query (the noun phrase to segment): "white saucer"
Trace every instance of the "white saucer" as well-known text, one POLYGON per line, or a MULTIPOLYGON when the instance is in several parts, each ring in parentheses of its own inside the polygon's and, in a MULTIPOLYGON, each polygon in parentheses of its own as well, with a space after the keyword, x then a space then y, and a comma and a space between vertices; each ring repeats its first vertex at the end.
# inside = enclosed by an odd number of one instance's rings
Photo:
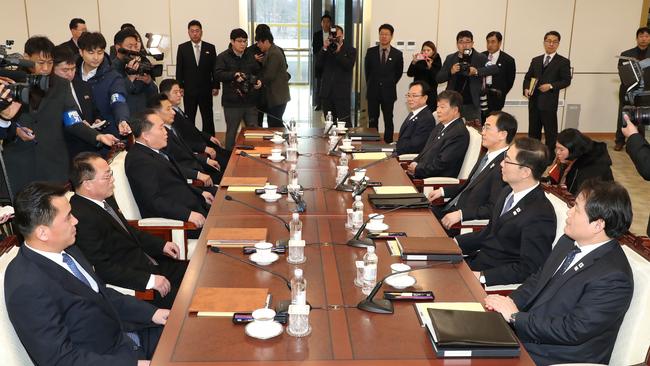
POLYGON ((358 182, 364 179, 366 179, 366 176, 365 176, 361 178, 357 178, 357 177, 353 175, 348 178, 353 181, 358 182))
POLYGON ((254 253, 250 255, 249 259, 259 265, 268 265, 278 260, 279 257, 278 254, 272 252, 272 253, 267 256, 263 257, 261 257, 258 253, 254 253))
POLYGON ((280 162, 284 160, 285 158, 286 157, 282 156, 275 158, 277 157, 268 156, 268 158, 267 159, 273 162, 280 162))
POLYGON ((350 152, 354 151, 354 146, 345 147, 343 146, 339 146, 339 149, 342 151, 346 152, 350 152))
POLYGON ((338 133, 343 133, 347 131, 349 129, 346 127, 342 128, 338 128, 338 126, 336 129, 338 133))
POLYGON ((383 223, 380 225, 375 226, 370 223, 366 226, 366 228, 367 230, 372 233, 377 233, 382 232, 388 229, 389 227, 387 224, 383 223))
POLYGON ((265 193, 263 194, 260 195, 260 196, 264 201, 269 202, 275 202, 279 200, 282 196, 282 195, 278 193, 274 194, 276 195, 270 196, 265 193))
POLYGON ((276 144, 281 144, 285 142, 286 141, 282 138, 278 138, 280 139, 271 139, 270 141, 276 144))
POLYGON ((277 336, 283 333, 283 327, 281 323, 275 322, 271 322, 267 325, 260 326, 260 322, 254 321, 246 325, 245 330, 245 334, 251 337, 264 340, 272 338, 277 336))
POLYGON ((416 282, 416 281, 415 277, 409 276, 402 276, 396 275, 398 276, 393 276, 386 279, 385 282, 392 287, 398 289, 402 289, 413 286, 416 282))

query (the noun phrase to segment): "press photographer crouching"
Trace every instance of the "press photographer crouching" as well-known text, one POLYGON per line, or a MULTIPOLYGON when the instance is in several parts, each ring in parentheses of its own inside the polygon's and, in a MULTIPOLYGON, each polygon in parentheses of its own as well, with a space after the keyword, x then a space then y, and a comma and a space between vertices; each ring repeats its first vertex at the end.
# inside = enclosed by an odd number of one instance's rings
MULTIPOLYGON (((640 175, 646 180, 650 181, 650 145, 646 139, 639 132, 639 128, 643 128, 650 124, 650 114, 646 114, 639 117, 638 115, 631 115, 627 113, 623 113, 623 126, 621 130, 623 134, 627 139, 626 150, 640 175)), ((646 235, 650 236, 650 217, 649 217, 646 235)))

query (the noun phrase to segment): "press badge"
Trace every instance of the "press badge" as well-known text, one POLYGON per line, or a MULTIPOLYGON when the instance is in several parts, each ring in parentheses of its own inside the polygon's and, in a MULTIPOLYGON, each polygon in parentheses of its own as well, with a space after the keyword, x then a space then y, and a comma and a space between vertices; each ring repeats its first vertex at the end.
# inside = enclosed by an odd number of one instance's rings
POLYGON ((79 114, 76 110, 70 110, 72 111, 68 111, 64 112, 63 117, 64 127, 69 127, 75 124, 83 122, 82 121, 82 119, 79 114))
POLYGON ((115 93, 111 95, 110 100, 110 104, 112 105, 116 103, 122 103, 126 102, 126 100, 124 96, 119 93, 115 93))

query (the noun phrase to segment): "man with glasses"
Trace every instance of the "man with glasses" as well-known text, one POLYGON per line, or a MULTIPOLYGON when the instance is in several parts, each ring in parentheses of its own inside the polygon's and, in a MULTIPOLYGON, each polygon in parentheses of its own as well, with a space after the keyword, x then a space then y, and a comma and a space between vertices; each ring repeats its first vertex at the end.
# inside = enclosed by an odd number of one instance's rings
POLYGON ((529 129, 528 136, 541 140, 543 127, 545 136, 545 143, 549 152, 549 159, 547 163, 551 163, 555 156, 555 146, 558 131, 557 114, 559 95, 560 90, 568 87, 571 83, 571 69, 570 60, 556 53, 562 36, 556 31, 548 31, 544 37, 544 54, 533 58, 524 79, 523 86, 523 95, 529 99, 529 129))
POLYGON ((455 238, 466 257, 466 261, 482 284, 491 285, 498 285, 522 283, 542 266, 551 251, 556 229, 556 216, 552 205, 545 195, 539 181, 546 168, 548 156, 547 148, 538 140, 524 137, 515 139, 513 144, 507 151, 501 163, 502 178, 508 185, 501 192, 495 204, 489 224, 481 231, 460 235, 455 238))
POLYGON ((410 111, 400 129, 399 134, 395 149, 397 154, 410 154, 415 153, 419 154, 424 147, 430 134, 436 123, 432 113, 427 107, 428 95, 430 87, 425 81, 415 81, 410 84, 408 92, 405 96, 407 105, 410 111))
POLYGON ((439 83, 447 82, 446 90, 454 90, 460 93, 463 98, 463 104, 460 115, 468 121, 473 120, 481 120, 480 99, 484 77, 490 75, 496 74, 499 70, 496 64, 488 64, 488 60, 487 56, 476 51, 473 47, 473 34, 467 30, 463 30, 458 33, 456 38, 458 52, 455 52, 447 56, 440 71, 438 73, 436 78, 439 83))

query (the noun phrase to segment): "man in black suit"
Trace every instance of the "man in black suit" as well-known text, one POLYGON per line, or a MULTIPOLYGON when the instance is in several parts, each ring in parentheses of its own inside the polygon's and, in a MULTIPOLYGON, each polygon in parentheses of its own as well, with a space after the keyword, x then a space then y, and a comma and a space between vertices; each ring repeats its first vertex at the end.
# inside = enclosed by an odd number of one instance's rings
POLYGON ((213 77, 217 54, 214 45, 202 40, 202 24, 197 20, 193 20, 188 23, 188 33, 191 40, 178 45, 176 65, 176 78, 184 91, 183 97, 184 107, 190 121, 195 122, 197 107, 200 108, 202 120, 203 131, 213 136, 215 132, 212 108, 213 108, 213 96, 219 95, 219 82, 213 77))
MULTIPOLYGON (((636 38, 637 46, 631 49, 621 52, 621 56, 632 57, 640 61, 648 58, 648 47, 650 44, 650 28, 646 26, 638 29, 636 33, 636 38)), ((619 90, 619 107, 617 117, 617 125, 614 151, 621 151, 624 147, 626 138, 621 131, 622 123, 622 109, 624 105, 629 105, 630 103, 625 99, 626 89, 621 83, 619 90)), ((650 80, 650 68, 643 69, 643 78, 646 82, 650 80)), ((618 63, 619 67, 625 60, 619 59, 618 63)), ((640 133, 644 136, 645 129, 641 129, 640 133)))
MULTIPOLYGON (((313 34, 312 43, 312 53, 315 60, 323 47, 325 41, 330 37, 331 25, 331 18, 329 14, 324 14, 321 18, 321 29, 313 34)), ((322 67, 315 63, 314 70, 314 88, 312 92, 313 101, 312 102, 316 111, 321 110, 321 104, 320 90, 322 78, 322 67)))
POLYGON ((102 157, 94 153, 84 152, 77 156, 72 162, 71 180, 75 193, 70 200, 73 215, 78 218, 76 243, 93 267, 98 276, 105 282, 118 286, 140 291, 155 289, 153 304, 162 308, 171 308, 187 266, 186 262, 178 261, 180 251, 177 245, 131 227, 121 213, 113 196, 114 181, 110 167, 102 157))
POLYGON ((564 235, 559 241, 544 266, 508 297, 491 295, 485 299, 486 307, 502 314, 512 325, 518 337, 537 365, 576 363, 608 364, 620 327, 633 295, 633 275, 625 253, 616 239, 626 233, 632 221, 632 210, 629 196, 624 187, 617 183, 597 181, 587 181, 578 195, 575 204, 569 211, 564 235))
POLYGON ((79 18, 72 18, 69 24, 69 28, 71 33, 71 39, 61 44, 67 47, 72 51, 76 58, 80 57, 79 52, 79 48, 77 44, 78 39, 83 33, 87 31, 86 23, 83 19, 79 18))
POLYGON ((320 93, 321 100, 320 104, 324 111, 331 111, 335 122, 339 119, 346 122, 346 127, 352 127, 351 120, 351 105, 352 73, 356 60, 356 49, 348 44, 344 41, 344 32, 343 28, 335 25, 336 33, 336 44, 331 44, 329 39, 326 39, 316 56, 316 68, 321 70, 320 93))
MULTIPOLYGON (((203 225, 208 211, 214 197, 211 193, 200 190, 188 184, 180 169, 172 157, 168 156, 162 151, 167 145, 167 130, 162 119, 151 110, 146 110, 141 118, 135 118, 132 129, 136 142, 129 150, 125 160, 125 170, 134 197, 138 205, 142 217, 161 217, 192 222, 200 229, 203 225)), ((201 233, 196 230, 190 234, 197 237, 201 233)))
POLYGON ((557 138, 557 110, 560 90, 568 87, 571 83, 571 69, 570 60, 556 53, 561 37, 557 31, 550 31, 545 34, 544 39, 545 54, 533 58, 523 83, 523 95, 529 99, 529 129, 528 136, 541 140, 543 127, 545 136, 545 143, 549 151, 549 163, 553 161, 555 154, 555 145, 557 138), (530 90, 532 78, 536 79, 534 90, 530 90))
MULTIPOLYGON (((462 184, 446 186, 433 191, 429 195, 430 202, 440 198, 447 198, 451 199, 443 206, 433 206, 433 212, 441 222, 444 228, 450 231, 450 227, 463 220, 490 219, 493 215, 495 204, 506 183, 502 180, 501 163, 509 146, 515 137, 517 130, 517 122, 513 115, 500 111, 490 113, 482 129, 482 145, 487 151, 476 163, 468 179, 462 184)), ((454 236, 459 233, 453 232, 454 236)))
POLYGON ((403 56, 401 51, 392 47, 390 43, 393 37, 394 29, 392 25, 388 24, 382 24, 379 28, 379 45, 369 48, 366 54, 364 62, 365 66, 364 68, 367 87, 367 94, 369 127, 378 129, 380 107, 383 115, 384 125, 384 140, 387 144, 392 142, 394 129, 393 122, 393 112, 394 104, 397 99, 396 86, 403 74, 403 56))
POLYGON ((461 109, 461 116, 468 121, 481 119, 480 106, 480 99, 483 83, 483 77, 498 73, 498 69, 496 65, 487 65, 487 56, 478 52, 473 47, 473 34, 467 30, 463 30, 458 33, 456 37, 458 51, 447 56, 440 71, 438 73, 436 78, 439 83, 447 82, 446 90, 454 90, 460 93, 463 98, 463 105, 461 109))
POLYGON ((514 58, 502 50, 501 47, 503 37, 501 33, 497 31, 492 31, 486 35, 487 50, 482 53, 488 58, 488 64, 495 65, 498 67, 498 72, 493 75, 485 76, 485 86, 487 97, 488 108, 486 114, 486 116, 495 111, 501 111, 504 106, 507 95, 513 86, 516 74, 516 64, 514 58))
MULTIPOLYGON (((646 180, 650 180, 650 145, 643 135, 639 133, 639 129, 629 120, 629 116, 625 116, 626 126, 622 128, 622 133, 628 140, 626 148, 626 151, 632 160, 639 174, 646 180)), ((647 228, 647 235, 650 236, 650 218, 649 216, 647 228)))
POLYGON ((38 365, 70 365, 74 366, 97 365, 103 366, 124 365, 148 365, 156 346, 169 312, 155 307, 130 296, 123 295, 107 287, 94 273, 91 265, 75 245, 75 227, 77 221, 65 196, 65 187, 36 182, 30 184, 18 195, 14 204, 16 212, 14 222, 25 239, 17 255, 8 265, 5 278, 5 292, 8 315, 17 334, 32 360, 38 365))
POLYGON ((408 167, 407 173, 413 177, 420 179, 433 176, 452 177, 457 177, 463 162, 469 143, 469 134, 460 115, 460 109, 462 105, 462 96, 457 92, 450 90, 445 90, 438 95, 437 114, 439 123, 433 129, 429 136, 426 144, 420 153, 408 167))
POLYGON ((488 225, 481 231, 460 235, 455 238, 466 257, 466 261, 482 284, 497 285, 522 283, 542 266, 550 253, 556 230, 556 216, 552 205, 545 195, 539 181, 547 165, 548 154, 545 146, 537 140, 529 138, 517 138, 508 150, 501 163, 502 178, 508 185, 501 192, 496 202, 488 225))
POLYGON ((427 108, 429 89, 429 85, 424 81, 415 81, 410 84, 408 93, 406 96, 407 105, 410 111, 400 129, 398 140, 395 147, 396 154, 419 154, 424 147, 430 134, 436 123, 431 110, 427 108))

